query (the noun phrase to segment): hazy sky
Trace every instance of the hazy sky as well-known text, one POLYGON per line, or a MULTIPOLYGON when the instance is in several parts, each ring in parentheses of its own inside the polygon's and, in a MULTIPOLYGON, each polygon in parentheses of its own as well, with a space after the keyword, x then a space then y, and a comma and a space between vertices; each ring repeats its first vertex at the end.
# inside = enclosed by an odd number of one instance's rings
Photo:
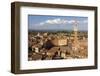
POLYGON ((46 15, 48 16, 42 15, 29 15, 28 18, 28 29, 31 30, 73 30, 73 27, 75 23, 76 21, 78 25, 78 30, 88 30, 88 17, 84 17, 72 16, 54 16, 46 15))

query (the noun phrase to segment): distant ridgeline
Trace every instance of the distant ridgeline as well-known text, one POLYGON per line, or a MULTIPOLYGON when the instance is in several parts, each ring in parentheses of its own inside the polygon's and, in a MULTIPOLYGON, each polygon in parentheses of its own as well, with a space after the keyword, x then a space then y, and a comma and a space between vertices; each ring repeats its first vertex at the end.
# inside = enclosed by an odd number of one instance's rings
MULTIPOLYGON (((63 33, 74 32, 73 30, 28 30, 28 32, 58 32, 56 33, 62 32, 63 33)), ((78 32, 84 32, 84 33, 89 31, 85 30, 78 30, 78 32)))

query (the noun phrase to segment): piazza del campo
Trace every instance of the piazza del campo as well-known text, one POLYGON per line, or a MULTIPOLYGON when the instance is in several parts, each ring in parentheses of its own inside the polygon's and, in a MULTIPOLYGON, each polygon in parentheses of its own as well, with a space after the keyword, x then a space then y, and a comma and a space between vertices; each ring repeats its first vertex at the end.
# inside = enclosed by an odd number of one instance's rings
POLYGON ((73 25, 73 30, 71 31, 57 31, 53 32, 49 31, 29 31, 28 34, 28 59, 29 61, 36 60, 52 60, 67 59, 80 59, 87 58, 88 56, 88 32, 86 31, 79 31, 78 29, 78 25, 79 24, 75 23, 73 25))

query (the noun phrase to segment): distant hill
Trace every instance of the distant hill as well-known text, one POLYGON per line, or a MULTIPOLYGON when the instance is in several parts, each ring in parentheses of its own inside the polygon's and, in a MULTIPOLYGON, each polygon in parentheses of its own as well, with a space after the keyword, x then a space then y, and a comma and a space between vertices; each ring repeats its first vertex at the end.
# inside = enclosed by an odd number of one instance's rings
MULTIPOLYGON (((30 32, 70 32, 74 30, 72 30, 27 30, 30 32)), ((87 32, 87 30, 78 30, 81 32, 87 32)))

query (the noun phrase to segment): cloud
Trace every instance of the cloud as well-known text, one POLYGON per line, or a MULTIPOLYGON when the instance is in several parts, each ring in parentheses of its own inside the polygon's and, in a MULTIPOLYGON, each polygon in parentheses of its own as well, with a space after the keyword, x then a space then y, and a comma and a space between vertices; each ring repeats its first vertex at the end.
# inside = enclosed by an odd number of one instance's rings
POLYGON ((40 25, 51 24, 66 24, 67 22, 67 20, 58 18, 54 19, 50 19, 43 22, 40 22, 40 25))
POLYGON ((75 20, 69 20, 68 23, 70 24, 75 23, 75 20))
POLYGON ((69 20, 58 18, 53 19, 46 20, 43 22, 41 22, 37 25, 60 25, 69 24, 78 23, 82 23, 83 24, 89 22, 86 20, 75 20, 71 19, 73 20, 69 20))

